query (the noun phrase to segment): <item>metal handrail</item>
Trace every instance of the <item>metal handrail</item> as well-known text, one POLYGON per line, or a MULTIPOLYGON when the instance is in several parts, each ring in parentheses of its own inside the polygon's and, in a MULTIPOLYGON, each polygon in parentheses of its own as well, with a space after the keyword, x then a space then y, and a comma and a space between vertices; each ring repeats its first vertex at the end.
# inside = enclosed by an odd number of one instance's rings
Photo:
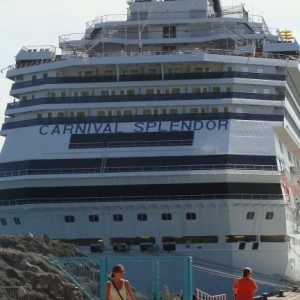
POLYGON ((64 174, 71 174, 112 173, 135 172, 151 172, 174 171, 203 171, 228 170, 245 171, 249 171, 274 172, 276 175, 280 173, 276 165, 263 165, 241 164, 194 164, 192 165, 162 165, 154 166, 152 165, 148 166, 144 165, 138 166, 107 166, 107 165, 103 168, 58 168, 36 169, 19 169, 8 171, 4 171, 0 172, 0 177, 31 176, 39 175, 64 174))
MULTIPOLYGON (((284 54, 259 52, 241 51, 218 49, 209 48, 202 50, 197 48, 195 49, 181 49, 175 50, 171 52, 166 53, 165 51, 144 51, 140 52, 136 51, 124 52, 126 51, 112 52, 98 52, 94 50, 86 52, 87 51, 77 52, 74 54, 60 55, 56 56, 56 58, 52 60, 45 60, 33 61, 27 62, 22 65, 18 65, 18 68, 28 67, 37 65, 41 64, 50 63, 61 60, 73 58, 74 59, 86 59, 88 54, 89 57, 106 57, 129 56, 135 56, 139 55, 143 56, 160 55, 184 55, 194 55, 202 53, 211 54, 233 56, 251 57, 260 58, 278 59, 287 60, 299 60, 299 55, 288 55, 284 54)), ((9 66, 9 71, 17 67, 14 65, 9 66)))
POLYGON ((115 202, 119 203, 130 202, 139 201, 137 202, 146 201, 176 201, 209 200, 274 200, 283 200, 282 204, 285 204, 282 194, 203 194, 199 195, 157 195, 135 196, 115 196, 99 197, 57 198, 41 198, 43 197, 35 198, 22 198, 6 200, 0 200, 0 206, 11 206, 33 204, 62 204, 66 203, 70 204, 75 203, 87 203, 110 202, 115 202))

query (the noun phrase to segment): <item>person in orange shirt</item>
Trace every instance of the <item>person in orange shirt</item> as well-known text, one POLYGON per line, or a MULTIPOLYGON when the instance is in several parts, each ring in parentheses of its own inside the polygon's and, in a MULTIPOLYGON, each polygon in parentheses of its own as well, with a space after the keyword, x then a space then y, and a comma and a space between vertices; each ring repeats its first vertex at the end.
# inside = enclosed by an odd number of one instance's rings
POLYGON ((251 278, 252 274, 252 272, 251 268, 247 267, 243 269, 243 277, 240 278, 236 280, 233 286, 234 298, 236 300, 254 300, 253 296, 255 292, 256 292, 258 288, 256 282, 251 278))

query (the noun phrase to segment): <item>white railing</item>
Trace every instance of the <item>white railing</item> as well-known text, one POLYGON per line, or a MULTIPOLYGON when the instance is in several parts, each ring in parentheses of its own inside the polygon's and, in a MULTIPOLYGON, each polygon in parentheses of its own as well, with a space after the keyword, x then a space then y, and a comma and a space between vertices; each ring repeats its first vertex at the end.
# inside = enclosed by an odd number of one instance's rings
POLYGON ((201 290, 197 288, 195 290, 195 294, 196 300, 226 300, 226 294, 212 295, 210 295, 201 290))

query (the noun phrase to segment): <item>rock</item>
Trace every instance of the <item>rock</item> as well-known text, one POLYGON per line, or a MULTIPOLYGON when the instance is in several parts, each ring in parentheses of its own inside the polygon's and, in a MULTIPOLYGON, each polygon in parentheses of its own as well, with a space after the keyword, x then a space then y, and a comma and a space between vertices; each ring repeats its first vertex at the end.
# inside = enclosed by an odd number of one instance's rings
POLYGON ((49 257, 54 256, 58 257, 65 256, 85 256, 78 252, 73 245, 50 239, 48 236, 36 237, 29 233, 23 236, 11 235, 0 235, 0 286, 12 287, 20 299, 24 298, 34 300, 66 299, 71 300, 83 300, 84 298, 79 290, 71 283, 67 279, 63 273, 56 269, 54 265, 50 262, 49 257))

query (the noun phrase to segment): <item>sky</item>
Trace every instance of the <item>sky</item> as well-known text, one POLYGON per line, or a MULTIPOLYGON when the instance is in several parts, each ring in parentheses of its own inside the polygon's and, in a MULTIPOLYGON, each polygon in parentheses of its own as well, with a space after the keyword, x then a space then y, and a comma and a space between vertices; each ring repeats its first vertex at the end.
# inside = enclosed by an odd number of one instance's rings
MULTIPOLYGON (((84 33, 86 22, 94 20, 97 17, 109 14, 126 14, 127 0, 83 0, 85 1, 74 0, 0 0, 0 39, 1 43, 0 54, 0 69, 4 69, 15 62, 15 56, 23 46, 28 46, 49 45, 58 46, 58 36, 71 33, 84 33)), ((243 3, 250 16, 263 16, 269 28, 290 29, 300 44, 300 21, 299 17, 300 5, 300 0, 221 0, 221 5, 224 7, 234 6, 243 3)), ((5 78, 5 70, 0 75, 0 123, 4 123, 4 114, 7 103, 14 101, 9 95, 10 88, 12 82, 5 78)), ((0 149, 1 149, 4 139, 0 137, 0 149)))

